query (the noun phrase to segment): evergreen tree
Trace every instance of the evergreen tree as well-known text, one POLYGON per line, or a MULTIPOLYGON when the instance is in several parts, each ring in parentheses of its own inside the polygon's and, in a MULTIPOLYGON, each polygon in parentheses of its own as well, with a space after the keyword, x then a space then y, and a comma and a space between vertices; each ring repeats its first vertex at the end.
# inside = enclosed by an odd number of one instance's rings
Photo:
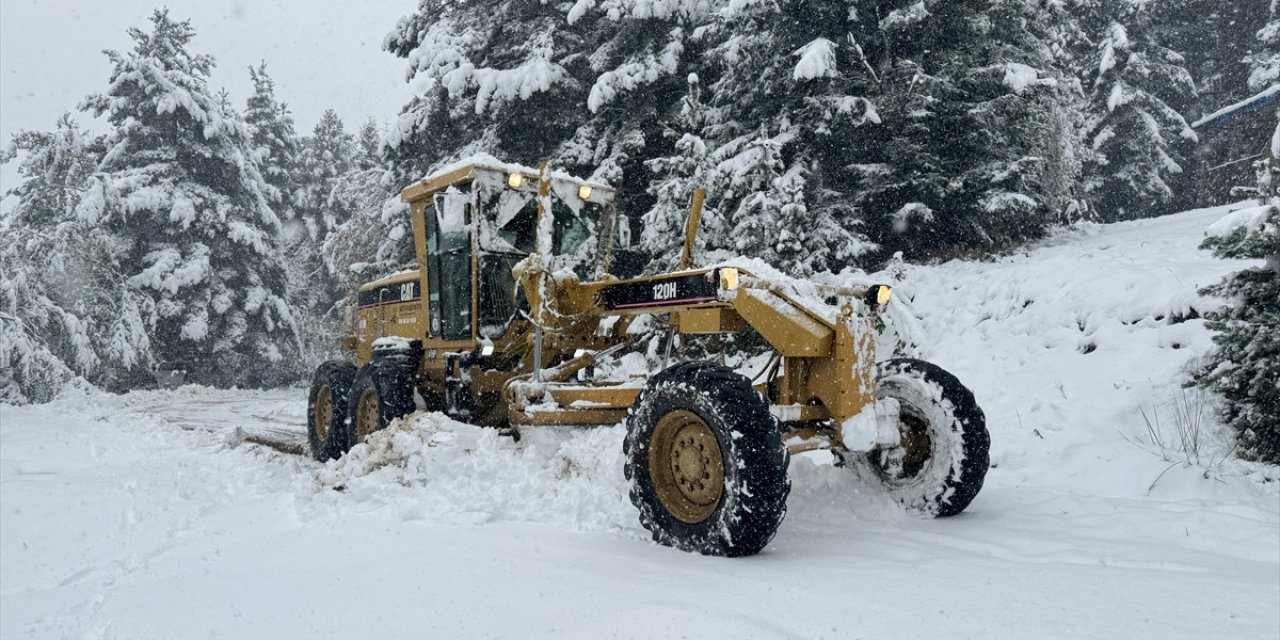
POLYGON ((91 345, 91 336, 85 323, 76 315, 49 296, 51 292, 44 279, 59 248, 54 236, 37 233, 31 227, 1 227, 6 245, 0 248, 0 403, 48 402, 69 385, 84 382, 81 375, 97 368, 98 358, 91 345))
POLYGON ((337 285, 337 292, 353 292, 359 285, 386 273, 404 268, 415 261, 407 209, 399 200, 397 187, 391 183, 383 156, 382 131, 373 118, 369 118, 362 126, 355 142, 354 166, 337 180, 328 200, 341 223, 325 237, 322 248, 326 271, 337 285))
MULTIPOLYGON (((642 217, 643 229, 638 245, 645 255, 651 257, 649 270, 653 272, 669 271, 677 264, 682 249, 687 218, 694 189, 707 187, 713 165, 703 134, 708 114, 701 98, 700 80, 696 74, 689 74, 687 95, 681 100, 680 112, 665 134, 676 139, 671 155, 647 160, 646 166, 657 178, 649 187, 649 193, 656 199, 653 205, 642 217)), ((706 249, 709 239, 723 239, 723 224, 717 211, 704 205, 698 237, 699 256, 706 249)))
POLYGON ((1181 114, 1188 112, 1196 98, 1194 82, 1184 66, 1184 58, 1158 41, 1148 6, 1128 0, 1102 0, 1088 12, 1088 31, 1096 36, 1096 53, 1090 58, 1091 70, 1087 75, 1090 98, 1087 140, 1091 152, 1085 164, 1084 191, 1095 214, 1102 220, 1111 221, 1155 216, 1179 210, 1189 202, 1189 170, 1198 137, 1181 114))
POLYGON ((558 5, 491 0, 462 4, 445 0, 421 0, 416 12, 402 19, 383 44, 388 51, 410 61, 409 77, 427 81, 425 92, 410 99, 388 139, 398 184, 408 184, 445 160, 482 151, 492 151, 514 159, 547 158, 556 141, 564 139, 578 118, 570 115, 583 101, 567 93, 574 83, 562 62, 574 43, 563 37, 564 15, 558 5))
POLYGON ((688 74, 695 71, 701 48, 694 32, 723 1, 685 0, 655 3, 644 0, 583 0, 572 4, 495 2, 457 3, 440 0, 421 0, 417 12, 401 20, 384 44, 387 50, 410 61, 408 76, 427 88, 408 103, 386 137, 394 184, 408 184, 446 162, 482 152, 531 165, 548 159, 553 166, 611 183, 620 190, 622 211, 647 211, 653 203, 647 189, 652 179, 644 161, 669 154, 674 141, 662 133, 675 114, 688 74))
POLYGON ((379 126, 371 117, 362 126, 357 137, 349 134, 335 112, 328 110, 305 142, 300 162, 305 176, 303 217, 308 232, 290 246, 291 300, 300 311, 306 362, 312 366, 335 354, 339 333, 338 304, 362 283, 401 267, 405 253, 412 257, 412 238, 408 231, 408 216, 398 207, 399 218, 385 223, 379 215, 384 205, 398 193, 383 185, 385 174, 379 126))
POLYGON ((101 141, 91 138, 65 113, 52 132, 20 131, 0 153, 0 164, 11 162, 20 153, 26 156, 17 170, 22 182, 4 195, 14 197, 17 203, 0 217, 0 304, 0 403, 47 402, 70 384, 86 384, 84 378, 99 372, 101 344, 95 342, 103 336, 92 328, 84 286, 80 284, 74 250, 94 237, 80 232, 73 213, 87 180, 102 153, 101 141))
POLYGON ((1185 57, 1185 67, 1194 79, 1200 103, 1196 113, 1211 112, 1239 100, 1249 94, 1249 67, 1241 62, 1258 54, 1259 46, 1256 34, 1266 23, 1269 0, 1165 0, 1146 7, 1152 14, 1153 27, 1158 41, 1185 57))
POLYGON ((9 146, 0 152, 0 163, 7 163, 22 153, 26 156, 18 171, 22 179, 20 184, 6 192, 5 196, 15 197, 18 203, 11 211, 9 220, 12 224, 43 229, 48 229, 73 218, 76 205, 88 179, 92 174, 104 150, 102 140, 90 137, 66 112, 57 120, 54 132, 22 131, 14 135, 9 146))
POLYGON ((726 227, 732 231, 721 246, 803 273, 825 269, 839 270, 876 247, 864 237, 851 192, 830 187, 840 182, 845 166, 857 152, 839 141, 880 120, 868 95, 876 78, 858 43, 862 33, 855 14, 837 3, 796 2, 743 4, 722 10, 707 36, 715 43, 709 54, 714 119, 708 128, 716 162, 709 186, 715 208, 726 213, 726 227))
POLYGON ((909 258, 969 249, 994 249, 1042 235, 1047 225, 1070 209, 1070 189, 1078 168, 1070 109, 1075 101, 1075 84, 1062 72, 1060 19, 1063 12, 1057 3, 1010 0, 959 0, 883 3, 865 15, 880 16, 876 32, 863 36, 882 89, 877 106, 883 126, 869 128, 859 157, 848 163, 858 180, 856 203, 866 211, 873 238, 891 251, 904 251, 909 258))
MULTIPOLYGON (((643 247, 653 259, 671 262, 692 186, 708 188, 707 224, 723 224, 720 231, 703 234, 706 250, 742 250, 799 270, 836 269, 901 250, 919 256, 994 249, 1041 235, 1049 223, 1079 216, 1084 194, 1079 185, 1085 155, 1085 94, 1076 75, 1088 75, 1096 113, 1093 140, 1105 147, 1107 127, 1132 144, 1131 124, 1143 116, 1132 108, 1116 114, 1095 108, 1107 102, 1093 82, 1098 66, 1077 63, 1073 44, 1097 56, 1088 34, 1111 33, 1093 17, 1082 26, 1071 13, 1117 14, 1122 0, 853 0, 842 2, 691 0, 588 0, 558 4, 424 1, 387 36, 386 49, 409 61, 408 78, 426 87, 405 106, 387 138, 393 185, 404 185, 446 162, 482 151, 532 165, 540 160, 614 184, 623 196, 622 211, 644 211, 643 247), (696 128, 685 120, 685 105, 694 90, 704 107, 696 128), (760 234, 748 240, 736 232, 750 229, 760 234), (692 74, 701 79, 694 89, 685 80, 692 74)), ((1114 150, 1102 147, 1092 164, 1095 206, 1111 186, 1102 184, 1114 150)), ((1137 77, 1151 67, 1152 50, 1164 65, 1167 51, 1146 45, 1136 48, 1139 60, 1114 67, 1137 77)), ((1123 80, 1165 101, 1195 91, 1144 86, 1168 81, 1158 76, 1123 80)), ((1155 144, 1177 162, 1185 162, 1189 139, 1155 144)), ((1172 167, 1156 172, 1173 193, 1172 167)))
POLYGON ((285 379, 297 341, 293 318, 285 299, 284 263, 276 242, 281 226, 267 199, 268 188, 253 159, 248 128, 235 112, 210 93, 206 82, 214 63, 212 56, 191 54, 186 47, 195 34, 188 21, 173 21, 165 9, 151 16, 151 32, 129 29, 135 47, 127 52, 107 51, 113 69, 107 92, 87 97, 82 107, 108 119, 114 128, 107 141, 108 150, 77 209, 78 216, 115 240, 106 265, 124 277, 119 294, 155 310, 154 326, 134 328, 147 333, 157 362, 187 368, 192 380, 216 384, 271 384, 285 379))
POLYGON ((1256 34, 1258 40, 1260 44, 1259 50, 1248 58, 1251 69, 1249 80, 1249 86, 1256 91, 1260 91, 1270 86, 1280 83, 1280 0, 1271 0, 1269 18, 1265 24, 1256 34))
MULTIPOLYGON (((774 188, 784 170, 783 149, 784 136, 773 137, 765 126, 754 135, 741 137, 720 147, 717 153, 729 157, 717 166, 723 177, 716 185, 724 201, 738 204, 729 216, 732 226, 730 250, 737 254, 767 259, 775 242, 779 241, 780 209, 785 205, 774 188)), ((788 197, 785 203, 794 206, 796 201, 788 197)))
POLYGON ((1262 259, 1265 264, 1232 274, 1203 292, 1228 298, 1230 303, 1207 315, 1207 326, 1219 333, 1213 337, 1217 348, 1206 367, 1197 375, 1197 382, 1221 395, 1223 400, 1219 418, 1236 431, 1242 455, 1280 465, 1280 171, 1263 161, 1258 163, 1262 206, 1234 212, 1212 227, 1202 247, 1213 251, 1216 256, 1228 259, 1262 259))
POLYGON ((300 156, 300 170, 305 181, 301 189, 299 208, 311 242, 318 246, 331 231, 343 221, 329 204, 331 193, 341 176, 352 170, 356 153, 355 139, 345 129, 341 120, 332 109, 325 111, 310 136, 305 139, 300 156))
POLYGON ((349 294, 361 284, 385 274, 413 266, 415 259, 407 207, 400 202, 397 191, 387 186, 384 170, 375 168, 350 172, 340 181, 333 194, 334 206, 343 211, 346 220, 327 237, 322 248, 326 269, 336 283, 336 291, 349 294))
POLYGON ((363 170, 384 167, 382 147, 383 132, 374 118, 370 117, 364 123, 357 134, 355 142, 354 165, 359 170, 363 170))
MULTIPOLYGON (((346 132, 343 123, 333 110, 327 110, 303 144, 299 165, 304 181, 299 193, 299 213, 305 232, 291 238, 286 251, 289 258, 290 301, 310 318, 330 317, 333 304, 345 294, 338 289, 332 274, 326 267, 321 251, 328 238, 345 222, 350 213, 350 204, 335 201, 334 196, 355 169, 357 150, 355 138, 346 132)), ((313 333, 312 338, 326 340, 323 336, 313 333)))
POLYGON ((255 90, 247 101, 243 119, 249 130, 253 157, 269 188, 264 192, 278 218, 291 221, 295 218, 294 201, 297 188, 299 141, 289 109, 285 104, 276 100, 274 82, 266 72, 266 65, 264 61, 257 67, 248 68, 255 90))

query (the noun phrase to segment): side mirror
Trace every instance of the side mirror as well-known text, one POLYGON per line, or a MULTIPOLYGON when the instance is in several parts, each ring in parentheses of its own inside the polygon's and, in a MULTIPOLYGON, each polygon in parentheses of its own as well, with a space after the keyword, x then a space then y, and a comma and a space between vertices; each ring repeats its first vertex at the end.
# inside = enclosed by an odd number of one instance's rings
POLYGON ((459 233, 465 233, 470 223, 471 194, 451 190, 435 194, 433 201, 438 223, 442 234, 459 233))

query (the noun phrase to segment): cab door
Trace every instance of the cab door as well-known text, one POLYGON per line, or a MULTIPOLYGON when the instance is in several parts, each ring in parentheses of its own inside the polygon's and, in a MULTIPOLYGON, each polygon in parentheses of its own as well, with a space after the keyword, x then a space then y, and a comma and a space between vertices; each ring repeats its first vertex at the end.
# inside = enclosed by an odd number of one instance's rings
POLYGON ((426 237, 427 249, 429 337, 446 341, 471 340, 473 336, 473 253, 472 194, 452 187, 447 191, 434 195, 432 207, 426 210, 426 237))

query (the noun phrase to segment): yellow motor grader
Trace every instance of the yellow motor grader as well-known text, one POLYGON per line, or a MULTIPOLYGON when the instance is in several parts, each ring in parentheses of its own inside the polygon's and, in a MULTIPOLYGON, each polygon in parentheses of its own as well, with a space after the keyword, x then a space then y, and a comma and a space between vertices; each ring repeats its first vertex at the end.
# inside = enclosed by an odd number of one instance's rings
POLYGON ((559 173, 486 159, 452 166, 401 191, 411 211, 416 267, 364 285, 346 322, 341 347, 351 358, 320 365, 309 392, 308 423, 311 454, 319 461, 339 456, 367 436, 415 410, 439 411, 457 419, 518 434, 521 429, 626 423, 625 472, 641 522, 661 544, 711 555, 739 556, 757 553, 772 539, 785 514, 790 454, 825 449, 881 484, 907 508, 936 517, 961 513, 979 492, 988 466, 989 439, 983 415, 970 392, 952 374, 925 362, 903 358, 876 363, 874 320, 892 297, 888 286, 806 288, 808 296, 734 266, 689 267, 704 194, 694 192, 679 271, 622 279, 609 273, 616 247, 628 245, 629 228, 615 209, 613 188, 559 173), (674 334, 757 333, 773 352, 754 379, 709 361, 669 362, 674 334), (653 374, 623 371, 610 380, 605 365, 646 346, 655 326, 666 328, 661 364, 653 374))

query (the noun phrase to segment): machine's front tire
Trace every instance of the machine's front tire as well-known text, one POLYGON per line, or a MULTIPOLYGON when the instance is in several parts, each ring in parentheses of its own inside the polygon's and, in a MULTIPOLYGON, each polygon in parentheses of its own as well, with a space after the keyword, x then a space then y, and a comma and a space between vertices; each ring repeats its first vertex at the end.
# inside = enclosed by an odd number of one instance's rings
POLYGON ((743 556, 758 553, 771 541, 783 519, 790 486, 787 470, 790 455, 782 443, 778 425, 762 396, 754 391, 748 379, 724 367, 703 362, 680 363, 654 376, 639 396, 626 422, 627 434, 624 444, 625 473, 631 484, 630 498, 639 510, 639 520, 658 543, 706 555, 743 556))
POLYGON ((314 374, 308 397, 308 441, 310 456, 319 461, 325 461, 341 454, 340 447, 348 414, 348 398, 351 385, 356 373, 356 367, 349 362, 333 360, 321 364, 314 374))
POLYGON ((931 363, 912 359, 894 359, 878 366, 877 399, 891 398, 898 401, 901 445, 854 456, 860 474, 882 484, 890 495, 910 511, 926 516, 943 517, 959 514, 971 503, 982 487, 989 464, 990 437, 985 426, 985 418, 973 395, 954 375, 931 363))
POLYGON ((350 418, 345 424, 343 453, 375 431, 384 429, 394 420, 413 412, 416 408, 413 397, 413 370, 398 362, 376 359, 359 369, 351 386, 349 395, 348 414, 350 418))

